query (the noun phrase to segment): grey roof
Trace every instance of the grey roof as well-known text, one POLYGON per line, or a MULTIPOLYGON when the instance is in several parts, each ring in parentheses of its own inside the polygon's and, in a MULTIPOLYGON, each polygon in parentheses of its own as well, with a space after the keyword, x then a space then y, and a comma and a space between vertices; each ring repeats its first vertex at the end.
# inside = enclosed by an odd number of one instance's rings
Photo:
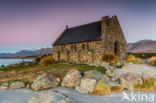
POLYGON ((93 41, 100 40, 101 38, 101 21, 96 21, 98 22, 88 23, 90 24, 81 25, 76 27, 65 29, 64 31, 58 38, 54 43, 53 45, 59 45, 68 44, 82 42, 93 41))

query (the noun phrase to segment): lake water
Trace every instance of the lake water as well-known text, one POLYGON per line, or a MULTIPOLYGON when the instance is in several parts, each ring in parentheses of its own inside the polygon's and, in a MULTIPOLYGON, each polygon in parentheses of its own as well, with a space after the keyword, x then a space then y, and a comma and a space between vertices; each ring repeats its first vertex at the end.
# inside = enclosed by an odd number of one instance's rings
POLYGON ((7 66, 11 64, 18 63, 22 63, 23 61, 27 62, 28 61, 33 61, 35 59, 1 59, 0 57, 0 67, 2 65, 7 66))

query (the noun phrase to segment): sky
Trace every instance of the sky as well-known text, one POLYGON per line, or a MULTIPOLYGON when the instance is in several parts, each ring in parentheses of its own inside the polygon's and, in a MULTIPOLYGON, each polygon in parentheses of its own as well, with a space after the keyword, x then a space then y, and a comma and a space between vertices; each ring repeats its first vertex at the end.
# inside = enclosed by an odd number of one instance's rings
POLYGON ((101 20, 101 17, 106 16, 110 16, 117 15, 118 18, 126 39, 128 43, 136 42, 136 41, 144 39, 149 39, 156 40, 156 0, 0 0, 0 53, 5 52, 16 52, 20 50, 24 50, 37 49, 44 47, 51 47, 51 45, 61 33, 65 29, 66 25, 72 27, 96 21, 101 20))

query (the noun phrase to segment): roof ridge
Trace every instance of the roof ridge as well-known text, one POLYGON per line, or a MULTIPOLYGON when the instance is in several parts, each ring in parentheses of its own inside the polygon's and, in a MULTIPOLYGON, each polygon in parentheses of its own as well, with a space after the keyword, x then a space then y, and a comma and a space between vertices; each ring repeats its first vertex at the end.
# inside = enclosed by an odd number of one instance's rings
POLYGON ((95 23, 102 21, 100 20, 98 21, 91 22, 89 23, 83 24, 76 26, 71 27, 67 29, 71 29, 83 26, 95 23))

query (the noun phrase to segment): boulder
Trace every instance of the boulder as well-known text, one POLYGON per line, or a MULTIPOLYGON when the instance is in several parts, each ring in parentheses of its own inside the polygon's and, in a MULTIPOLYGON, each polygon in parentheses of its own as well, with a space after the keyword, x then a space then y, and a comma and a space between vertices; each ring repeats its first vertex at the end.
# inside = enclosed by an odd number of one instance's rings
POLYGON ((101 72, 94 70, 90 70, 92 71, 88 71, 84 73, 84 77, 91 78, 98 80, 101 79, 101 78, 103 74, 101 72))
POLYGON ((62 82, 61 85, 67 87, 74 87, 80 85, 81 77, 82 77, 79 71, 77 70, 70 70, 65 77, 64 77, 62 82))
POLYGON ((11 82, 9 88, 10 89, 17 89, 24 88, 25 87, 25 83, 21 81, 14 81, 16 82, 11 82))
POLYGON ((95 79, 87 78, 83 78, 82 77, 80 86, 76 86, 75 90, 80 93, 87 93, 85 94, 89 93, 87 94, 92 94, 93 91, 96 85, 97 80, 95 79))
POLYGON ((115 81, 119 81, 119 77, 116 75, 113 77, 112 77, 110 81, 115 82, 115 81))
POLYGON ((43 74, 38 77, 37 78, 33 83, 31 86, 31 88, 38 91, 38 90, 42 90, 50 88, 54 88, 58 86, 59 84, 60 83, 56 80, 56 76, 55 78, 52 74, 46 74, 48 73, 44 74, 43 74))
POLYGON ((114 77, 116 75, 110 70, 108 68, 105 74, 109 77, 114 77))
POLYGON ((59 93, 48 91, 50 92, 45 92, 35 95, 37 96, 32 96, 28 101, 28 103, 74 103, 74 102, 64 95, 63 95, 59 93))
POLYGON ((5 90, 7 90, 9 85, 9 83, 3 83, 2 85, 1 83, 0 89, 5 90))
POLYGON ((122 84, 122 86, 130 90, 134 90, 134 85, 137 83, 142 83, 143 82, 141 76, 137 75, 139 74, 131 73, 125 73, 127 74, 122 74, 119 79, 121 84, 122 84))
POLYGON ((105 83, 109 83, 110 82, 110 78, 104 74, 103 74, 100 79, 103 79, 105 83))

